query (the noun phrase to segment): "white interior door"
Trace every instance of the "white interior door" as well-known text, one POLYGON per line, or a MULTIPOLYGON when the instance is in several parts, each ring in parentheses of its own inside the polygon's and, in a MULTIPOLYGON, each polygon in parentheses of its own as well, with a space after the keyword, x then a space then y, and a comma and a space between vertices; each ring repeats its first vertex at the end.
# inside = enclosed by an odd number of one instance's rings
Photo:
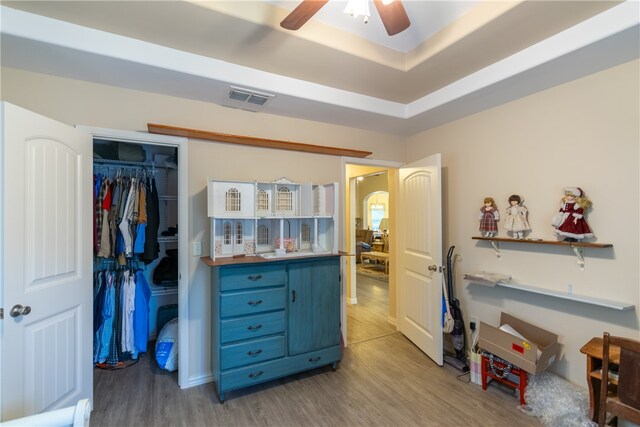
POLYGON ((398 240, 398 250, 397 255, 398 323, 400 331, 440 366, 443 362, 442 297, 442 229, 441 198, 441 157, 439 153, 400 168, 399 174, 399 204, 397 224, 398 240))
POLYGON ((2 262, 1 289, 4 312, 1 337, 1 420, 8 420, 76 404, 80 398, 92 398, 92 236, 92 144, 89 134, 7 103, 2 103, 2 147, 4 154, 2 161, 2 262))

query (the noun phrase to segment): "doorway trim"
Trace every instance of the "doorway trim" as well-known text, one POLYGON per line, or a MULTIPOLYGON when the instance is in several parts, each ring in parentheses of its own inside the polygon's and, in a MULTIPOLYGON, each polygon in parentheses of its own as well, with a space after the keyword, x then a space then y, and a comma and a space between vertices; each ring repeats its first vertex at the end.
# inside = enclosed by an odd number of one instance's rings
MULTIPOLYGON (((340 200, 346 201, 347 185, 355 187, 355 178, 347 177, 346 169, 348 165, 355 165, 377 167, 389 169, 398 169, 406 163, 392 161, 360 158, 348 157, 341 157, 341 173, 340 200)), ((355 224, 351 224, 351 217, 347 218, 347 213, 346 203, 340 203, 340 215, 341 229, 344 230, 341 243, 342 250, 355 256, 355 224), (347 248, 347 233, 351 234, 351 245, 347 248)), ((341 280, 341 321, 342 335, 344 338, 344 346, 348 347, 347 326, 347 313, 346 280, 341 280)), ((342 277, 349 277, 351 301, 353 303, 357 302, 356 291, 356 263, 350 261, 348 271, 343 267, 342 277)), ((355 205, 355 191, 350 191, 351 198, 347 202, 351 205, 350 213, 355 205)), ((390 205, 388 209, 394 209, 390 205)))
POLYGON ((178 318, 184 320, 178 322, 178 355, 178 387, 183 388, 190 387, 189 380, 189 331, 188 327, 189 311, 189 298, 188 263, 189 259, 188 246, 189 215, 188 206, 188 138, 168 136, 147 133, 77 125, 76 128, 83 130, 90 134, 94 139, 99 138, 141 144, 159 145, 177 148, 178 186, 178 229, 183 231, 178 234, 178 318))

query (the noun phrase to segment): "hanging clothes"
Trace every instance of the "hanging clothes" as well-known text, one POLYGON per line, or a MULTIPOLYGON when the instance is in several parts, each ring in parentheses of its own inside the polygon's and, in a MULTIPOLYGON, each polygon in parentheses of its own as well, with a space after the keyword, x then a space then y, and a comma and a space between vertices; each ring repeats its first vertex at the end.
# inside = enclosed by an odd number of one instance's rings
POLYGON ((122 281, 120 310, 121 324, 121 349, 123 353, 130 353, 134 352, 134 321, 135 299, 135 282, 129 271, 125 271, 123 281, 122 281))
MULTIPOLYGON (((160 222, 159 199, 155 180, 146 169, 126 166, 117 166, 114 174, 109 176, 105 173, 94 173, 93 191, 94 211, 93 225, 94 241, 94 278, 93 359, 96 366, 104 369, 121 368, 134 363, 141 353, 147 352, 149 333, 149 311, 151 291, 143 270, 138 268, 141 260, 148 264, 158 257, 160 249, 157 238, 160 222)), ((108 170, 111 166, 96 166, 108 170)))
POLYGON ((105 285, 104 299, 101 312, 102 321, 95 335, 94 342, 95 346, 94 357, 94 363, 104 363, 107 359, 110 353, 110 349, 113 338, 115 314, 116 314, 116 289, 114 285, 116 277, 114 271, 104 274, 106 284, 105 285))
POLYGON ((111 255, 111 232, 109 220, 109 212, 112 202, 112 182, 106 178, 106 191, 101 207, 101 216, 102 218, 101 223, 100 244, 97 256, 107 258, 111 255))
POLYGON ((147 225, 145 230, 146 238, 144 248, 144 252, 142 258, 145 264, 149 264, 158 257, 160 251, 157 239, 160 219, 159 218, 159 199, 156 185, 155 178, 147 179, 147 185, 146 189, 147 193, 147 225))
POLYGON ((147 351, 147 344, 149 332, 149 306, 151 294, 151 291, 142 270, 137 270, 135 277, 135 300, 134 323, 134 345, 137 352, 141 352, 143 353, 147 351))
POLYGON ((136 179, 132 177, 126 203, 123 212, 123 216, 119 226, 121 232, 125 243, 125 249, 124 251, 125 257, 129 257, 133 255, 133 237, 131 231, 131 224, 133 221, 133 215, 136 192, 136 179))

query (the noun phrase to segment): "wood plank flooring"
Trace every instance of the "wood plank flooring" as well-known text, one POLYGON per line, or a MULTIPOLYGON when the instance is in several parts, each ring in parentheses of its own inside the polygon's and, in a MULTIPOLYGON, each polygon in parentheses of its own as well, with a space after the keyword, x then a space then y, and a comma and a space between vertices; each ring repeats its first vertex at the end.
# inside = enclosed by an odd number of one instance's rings
POLYGON ((347 306, 347 336, 348 344, 357 343, 365 340, 377 338, 394 333, 396 333, 396 329, 388 321, 388 282, 365 276, 361 274, 357 274, 357 304, 347 306))
MULTIPOLYGON (((376 302, 374 298, 367 302, 366 291, 358 289, 358 300, 361 306, 348 312, 350 342, 336 371, 326 367, 227 394, 225 404, 219 403, 212 383, 183 390, 177 387, 177 374, 160 370, 156 365, 151 351, 143 356, 138 364, 118 371, 94 370, 94 409, 91 416, 91 426, 357 426, 541 426, 538 420, 521 413, 517 408, 518 402, 512 394, 492 386, 485 392, 478 386, 465 382, 469 376, 458 378, 459 372, 448 366, 439 367, 402 335, 381 324, 375 327, 361 329, 367 322, 361 316, 377 324, 381 322, 376 316, 382 316, 386 323, 386 313, 375 315, 376 302)), ((371 295, 381 291, 372 282, 371 295)))

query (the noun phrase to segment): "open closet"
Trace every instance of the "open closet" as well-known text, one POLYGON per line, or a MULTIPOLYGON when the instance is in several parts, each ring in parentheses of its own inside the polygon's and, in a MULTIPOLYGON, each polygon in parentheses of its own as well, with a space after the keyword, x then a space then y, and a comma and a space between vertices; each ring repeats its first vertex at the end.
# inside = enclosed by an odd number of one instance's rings
POLYGON ((153 356, 151 345, 165 324, 178 316, 179 273, 178 238, 180 232, 187 232, 179 225, 179 200, 178 145, 155 144, 98 136, 94 134, 93 144, 94 246, 93 270, 94 276, 94 351, 93 360, 96 367, 104 369, 119 369, 133 364, 146 353, 153 356))

